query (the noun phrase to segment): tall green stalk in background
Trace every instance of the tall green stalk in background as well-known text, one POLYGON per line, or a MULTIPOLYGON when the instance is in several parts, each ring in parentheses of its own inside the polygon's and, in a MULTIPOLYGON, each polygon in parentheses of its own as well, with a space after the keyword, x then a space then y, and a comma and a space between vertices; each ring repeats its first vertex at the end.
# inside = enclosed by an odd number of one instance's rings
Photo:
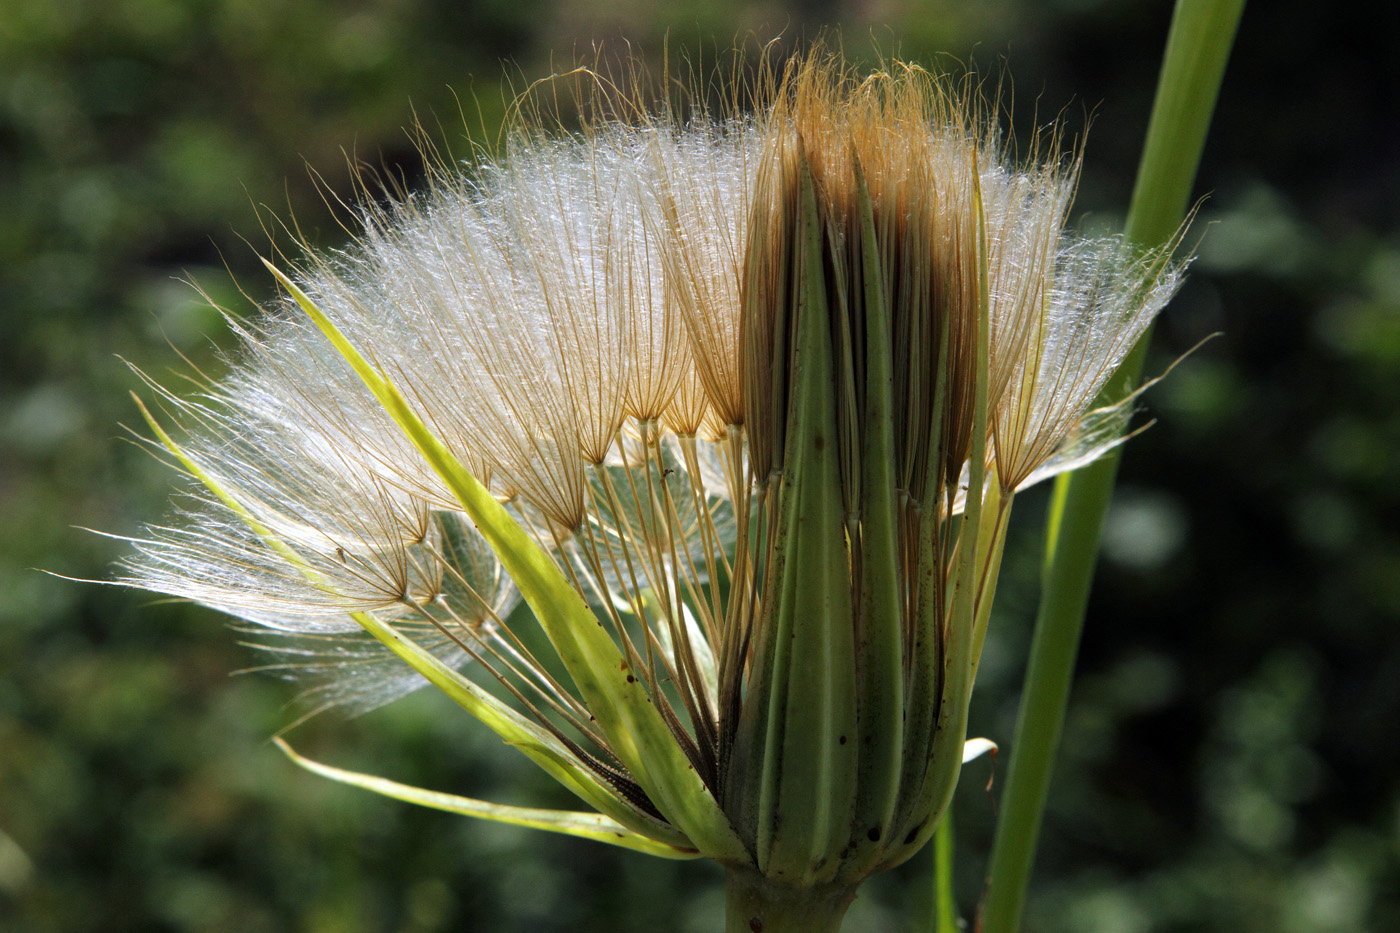
MULTIPOLYGON (((1103 526, 1119 465, 1116 452, 1078 471, 1057 477, 1047 523, 1042 593, 992 857, 980 927, 987 933, 1008 933, 1019 929, 1054 759, 1062 733, 1068 695, 1103 526)), ((1183 222, 1221 81, 1245 0, 1178 0, 1169 34, 1158 89, 1125 230, 1128 240, 1147 249, 1169 241, 1183 222)), ((1140 375, 1150 334, 1145 335, 1104 389, 1102 399, 1111 402, 1123 398, 1140 375)))

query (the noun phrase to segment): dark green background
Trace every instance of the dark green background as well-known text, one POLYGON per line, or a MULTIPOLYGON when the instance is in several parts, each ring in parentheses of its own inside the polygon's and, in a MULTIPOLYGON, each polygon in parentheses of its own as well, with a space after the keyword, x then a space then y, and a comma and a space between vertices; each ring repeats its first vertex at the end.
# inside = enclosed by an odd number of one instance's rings
MULTIPOLYGON (((713 4, 539 0, 297 0, 6 0, 0 7, 0 927, 7 930, 374 931, 485 930, 717 930, 722 898, 717 871, 423 811, 326 782, 292 768, 265 740, 294 717, 283 682, 228 673, 257 660, 211 613, 34 571, 103 579, 125 546, 73 526, 129 535, 164 513, 171 477, 119 436, 136 417, 121 356, 159 375, 185 355, 218 369, 211 347, 230 344, 222 323, 179 278, 191 275, 221 300, 246 309, 228 272, 255 299, 273 291, 256 255, 267 248, 262 222, 294 212, 319 243, 342 241, 306 170, 348 196, 344 151, 415 172, 415 153, 402 129, 417 111, 458 130, 456 93, 489 124, 500 114, 503 59, 529 80, 601 42, 691 49, 699 39, 841 24, 853 51, 878 43, 925 62, 941 51, 1015 81, 1014 127, 1022 134, 1063 108, 1076 127, 1093 115, 1077 217, 1096 229, 1115 227, 1127 200, 1169 14, 1168 3, 1119 0, 713 4)), ((1340 3, 1256 2, 1246 13, 1201 174, 1200 259, 1158 331, 1155 371, 1210 332, 1223 332, 1146 397, 1156 426, 1130 444, 1113 512, 1029 908, 1031 931, 1348 931, 1400 929, 1400 463, 1400 174, 1394 27, 1340 3)), ((330 761, 426 786, 518 803, 569 806, 563 794, 445 701, 425 693, 356 721, 322 717, 291 734, 300 749, 330 761)), ((1009 742, 1033 603, 1043 496, 1024 497, 975 704, 974 732, 1009 742)), ((927 856, 867 886, 851 915, 849 930, 904 930, 927 897, 927 856)), ((975 905, 993 812, 985 761, 971 767, 957 802, 963 911, 975 905)))

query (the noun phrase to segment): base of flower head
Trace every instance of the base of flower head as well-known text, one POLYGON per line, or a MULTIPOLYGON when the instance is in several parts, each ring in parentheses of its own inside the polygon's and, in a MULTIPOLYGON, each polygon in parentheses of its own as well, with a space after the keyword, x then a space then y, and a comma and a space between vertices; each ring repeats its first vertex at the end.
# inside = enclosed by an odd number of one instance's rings
POLYGON ((814 887, 799 887, 782 884, 765 877, 753 869, 729 868, 726 874, 726 933, 833 933, 840 930, 845 913, 856 896, 856 887, 831 885, 814 887))

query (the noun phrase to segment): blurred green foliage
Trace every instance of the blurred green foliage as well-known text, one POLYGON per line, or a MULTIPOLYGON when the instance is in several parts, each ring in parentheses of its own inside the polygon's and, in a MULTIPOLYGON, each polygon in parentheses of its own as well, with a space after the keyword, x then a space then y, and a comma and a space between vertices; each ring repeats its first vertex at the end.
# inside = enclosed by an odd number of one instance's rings
MULTIPOLYGON (((418 116, 460 138, 459 106, 482 141, 503 113, 502 75, 530 81, 600 44, 660 49, 841 23, 853 52, 878 44, 926 62, 943 53, 1016 82, 1009 126, 1024 135, 1063 106, 1078 127, 1094 112, 1079 206, 1087 225, 1112 228, 1127 201, 1170 7, 1106 0, 826 3, 371 0, 7 0, 0 22, 0 929, 13 930, 345 931, 717 929, 722 899, 718 872, 413 809, 297 772, 265 740, 294 719, 291 687, 267 677, 227 675, 258 660, 208 612, 36 572, 102 579, 126 545, 78 528, 129 536, 165 512, 171 477, 120 435, 135 381, 120 359, 161 374, 183 355, 217 373, 226 328, 184 278, 242 314, 272 286, 256 262, 278 220, 294 214, 312 240, 331 246, 344 239, 311 174, 335 197, 352 197, 348 159, 361 158, 413 178, 422 169, 405 127, 418 116)), ((1207 334, 1222 331, 1147 396, 1158 425, 1128 446, 1028 913, 1031 931, 1350 931, 1400 929, 1400 345, 1400 156, 1393 118, 1400 79, 1383 30, 1357 31, 1344 7, 1288 0, 1247 10, 1202 172, 1201 248, 1191 282, 1159 327, 1157 371, 1207 334)), ((358 720, 316 719, 291 736, 308 755, 422 785, 515 803, 569 806, 563 793, 440 699, 425 693, 358 720)), ((975 732, 1008 741, 1034 601, 1040 502, 1022 502, 975 709, 975 732)), ((927 896, 927 859, 871 883, 850 915, 851 930, 905 930, 927 896)), ((971 767, 958 799, 961 908, 974 909, 994 810, 982 764, 971 767)))

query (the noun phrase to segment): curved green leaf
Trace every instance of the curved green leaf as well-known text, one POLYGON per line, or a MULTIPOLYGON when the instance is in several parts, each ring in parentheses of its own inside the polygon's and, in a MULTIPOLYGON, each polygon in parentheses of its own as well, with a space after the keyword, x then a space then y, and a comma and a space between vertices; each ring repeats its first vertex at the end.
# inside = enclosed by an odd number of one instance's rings
POLYGON ((338 782, 368 790, 378 794, 421 806, 466 816, 589 839, 665 858, 684 860, 700 857, 698 852, 674 847, 637 834, 607 817, 596 813, 517 807, 423 789, 379 777, 346 770, 316 762, 299 754, 279 737, 273 741, 294 763, 311 772, 338 782))

